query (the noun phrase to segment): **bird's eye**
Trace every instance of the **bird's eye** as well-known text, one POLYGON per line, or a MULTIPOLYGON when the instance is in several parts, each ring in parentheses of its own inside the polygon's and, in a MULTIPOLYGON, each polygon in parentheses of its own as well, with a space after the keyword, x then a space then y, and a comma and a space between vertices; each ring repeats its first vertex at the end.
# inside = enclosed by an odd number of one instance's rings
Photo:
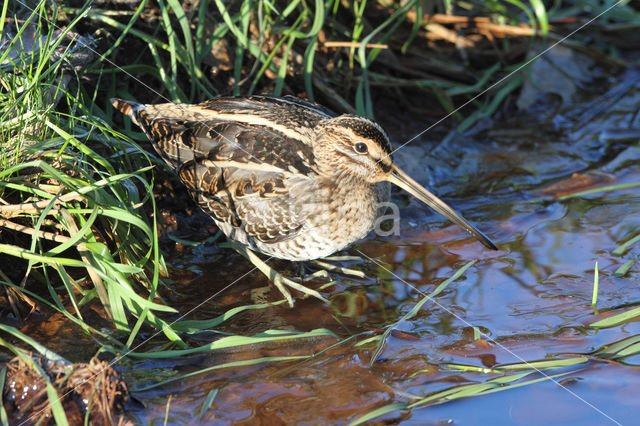
POLYGON ((357 153, 362 154, 363 154, 367 153, 368 149, 368 147, 365 143, 361 142, 354 144, 354 149, 357 153))

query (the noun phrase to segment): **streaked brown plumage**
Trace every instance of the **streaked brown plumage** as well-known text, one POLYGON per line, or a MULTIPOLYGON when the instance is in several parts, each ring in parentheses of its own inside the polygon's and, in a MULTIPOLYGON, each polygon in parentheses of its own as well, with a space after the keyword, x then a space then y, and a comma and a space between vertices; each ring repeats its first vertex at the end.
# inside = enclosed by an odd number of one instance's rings
POLYGON ((114 107, 129 116, 143 129, 160 155, 175 169, 202 209, 212 217, 223 232, 232 240, 254 251, 284 259, 301 261, 325 257, 360 239, 373 229, 376 219, 381 213, 379 204, 389 199, 389 182, 400 186, 461 226, 489 248, 495 248, 492 242, 437 198, 419 185, 393 164, 389 139, 380 126, 366 118, 350 115, 337 116, 321 106, 293 97, 281 98, 255 96, 213 99, 197 105, 172 104, 144 105, 122 100, 113 100, 114 107))

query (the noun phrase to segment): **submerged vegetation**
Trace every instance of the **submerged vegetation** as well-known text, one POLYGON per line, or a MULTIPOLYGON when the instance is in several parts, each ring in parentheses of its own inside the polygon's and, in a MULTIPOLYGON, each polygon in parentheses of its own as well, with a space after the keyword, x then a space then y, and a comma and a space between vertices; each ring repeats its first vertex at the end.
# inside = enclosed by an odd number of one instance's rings
MULTIPOLYGON (((461 133, 480 125, 483 119, 512 110, 533 78, 528 71, 536 56, 558 43, 585 57, 607 74, 626 68, 623 50, 637 45, 640 14, 631 2, 447 1, 433 3, 418 1, 220 1, 179 2, 175 0, 138 1, 0 1, 0 296, 3 363, 0 380, 5 389, 21 370, 41 379, 41 390, 28 405, 15 403, 24 396, 15 390, 3 392, 0 420, 4 425, 17 418, 30 422, 52 417, 61 425, 72 419, 66 393, 75 389, 70 364, 89 376, 97 369, 106 388, 89 393, 94 400, 81 416, 107 422, 119 418, 126 391, 115 371, 98 366, 140 359, 171 359, 278 342, 326 342, 297 355, 269 354, 218 362, 211 366, 171 377, 138 379, 134 391, 142 392, 213 370, 287 361, 285 369, 311 362, 339 346, 365 352, 372 366, 380 357, 390 336, 403 336, 397 327, 415 316, 421 308, 474 265, 469 262, 402 314, 388 314, 381 329, 348 329, 344 335, 320 326, 302 331, 249 327, 247 334, 230 325, 238 316, 279 306, 285 301, 223 303, 213 297, 223 290, 211 289, 206 298, 184 308, 167 254, 179 247, 201 247, 217 240, 215 232, 199 234, 201 241, 183 240, 171 220, 163 220, 162 203, 187 199, 159 180, 172 180, 130 122, 116 117, 109 101, 113 96, 145 102, 197 102, 217 96, 265 93, 308 97, 337 111, 374 116, 379 106, 394 104, 390 120, 411 115, 419 118, 427 129, 450 117, 449 127, 461 133), (54 317, 82 341, 82 354, 68 349, 65 359, 28 334, 29 322, 45 323, 54 317), (119 401, 104 402, 116 393, 119 401)), ((600 362, 619 363, 640 353, 640 338, 636 335, 578 354, 559 354, 540 360, 487 367, 446 363, 436 367, 479 375, 476 383, 457 385, 425 395, 405 395, 352 421, 356 423, 404 410, 560 378, 600 362)), ((590 323, 593 328, 615 327, 640 317, 640 308, 619 303, 616 314, 590 323)), ((637 187, 635 182, 562 194, 562 198, 580 197, 603 191, 637 187)), ((640 240, 636 228, 613 254, 623 255, 640 240)), ((630 258, 614 273, 627 277, 637 258, 630 258)), ((201 409, 204 413, 216 398, 218 387, 205 397, 201 409)), ((473 329, 476 343, 489 338, 478 329, 473 329)), ((592 305, 604 311, 595 287, 592 305)), ((378 264, 378 274, 391 277, 393 272, 378 264)), ((187 200, 182 210, 196 210, 187 200)), ((228 277, 229 285, 245 277, 228 277)))

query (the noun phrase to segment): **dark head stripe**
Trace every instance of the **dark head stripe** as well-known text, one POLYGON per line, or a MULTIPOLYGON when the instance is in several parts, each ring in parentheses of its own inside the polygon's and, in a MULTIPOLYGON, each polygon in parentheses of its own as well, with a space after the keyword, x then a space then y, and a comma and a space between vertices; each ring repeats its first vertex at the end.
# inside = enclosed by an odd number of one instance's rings
POLYGON ((392 151, 388 137, 380 127, 375 123, 363 117, 345 115, 340 117, 341 118, 340 123, 341 125, 350 129, 357 135, 365 139, 369 139, 375 142, 389 155, 392 151))

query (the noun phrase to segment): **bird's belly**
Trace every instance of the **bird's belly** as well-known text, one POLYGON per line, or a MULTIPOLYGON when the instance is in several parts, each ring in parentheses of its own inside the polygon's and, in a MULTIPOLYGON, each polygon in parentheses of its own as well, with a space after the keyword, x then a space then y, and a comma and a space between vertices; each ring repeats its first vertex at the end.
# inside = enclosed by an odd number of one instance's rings
POLYGON ((300 232, 290 238, 275 242, 269 242, 261 241, 248 235, 242 227, 234 227, 229 223, 214 219, 219 228, 230 239, 245 245, 251 249, 265 255, 292 261, 304 261, 326 257, 346 247, 352 243, 364 237, 374 226, 376 217, 375 212, 358 212, 350 211, 348 215, 337 216, 316 211, 314 215, 308 216, 305 225, 300 232))
POLYGON ((388 187, 374 186, 370 185, 346 191, 324 190, 316 187, 311 190, 307 187, 306 193, 299 193, 292 205, 297 217, 302 218, 304 225, 300 231, 289 238, 279 241, 267 242, 248 236, 242 227, 233 227, 228 223, 216 221, 221 230, 231 239, 265 255, 293 261, 304 261, 326 257, 344 248, 366 236, 375 226, 377 218, 381 213, 380 204, 388 200, 388 187))
POLYGON ((287 260, 302 261, 326 257, 365 237, 375 227, 377 218, 381 214, 380 203, 388 201, 388 187, 379 188, 374 186, 360 188, 356 191, 323 193, 316 193, 314 197, 305 200, 304 205, 299 206, 301 213, 305 218, 305 226, 301 232, 291 239, 272 244, 256 244, 258 250, 262 253, 287 260))
POLYGON ((336 245, 336 242, 329 239, 316 236, 309 234, 302 234, 290 240, 273 244, 257 244, 258 251, 264 254, 283 259, 294 261, 305 261, 326 257, 345 247, 336 245))
POLYGON ((375 218, 369 223, 360 222, 357 227, 345 228, 341 228, 336 224, 327 224, 329 232, 322 227, 305 231, 288 240, 275 243, 266 243, 256 242, 255 245, 258 251, 264 254, 287 260, 298 261, 303 261, 321 258, 329 256, 337 251, 344 249, 352 243, 366 236, 373 227, 375 218), (342 234, 338 236, 336 232, 330 232, 331 228, 342 229, 342 234))

